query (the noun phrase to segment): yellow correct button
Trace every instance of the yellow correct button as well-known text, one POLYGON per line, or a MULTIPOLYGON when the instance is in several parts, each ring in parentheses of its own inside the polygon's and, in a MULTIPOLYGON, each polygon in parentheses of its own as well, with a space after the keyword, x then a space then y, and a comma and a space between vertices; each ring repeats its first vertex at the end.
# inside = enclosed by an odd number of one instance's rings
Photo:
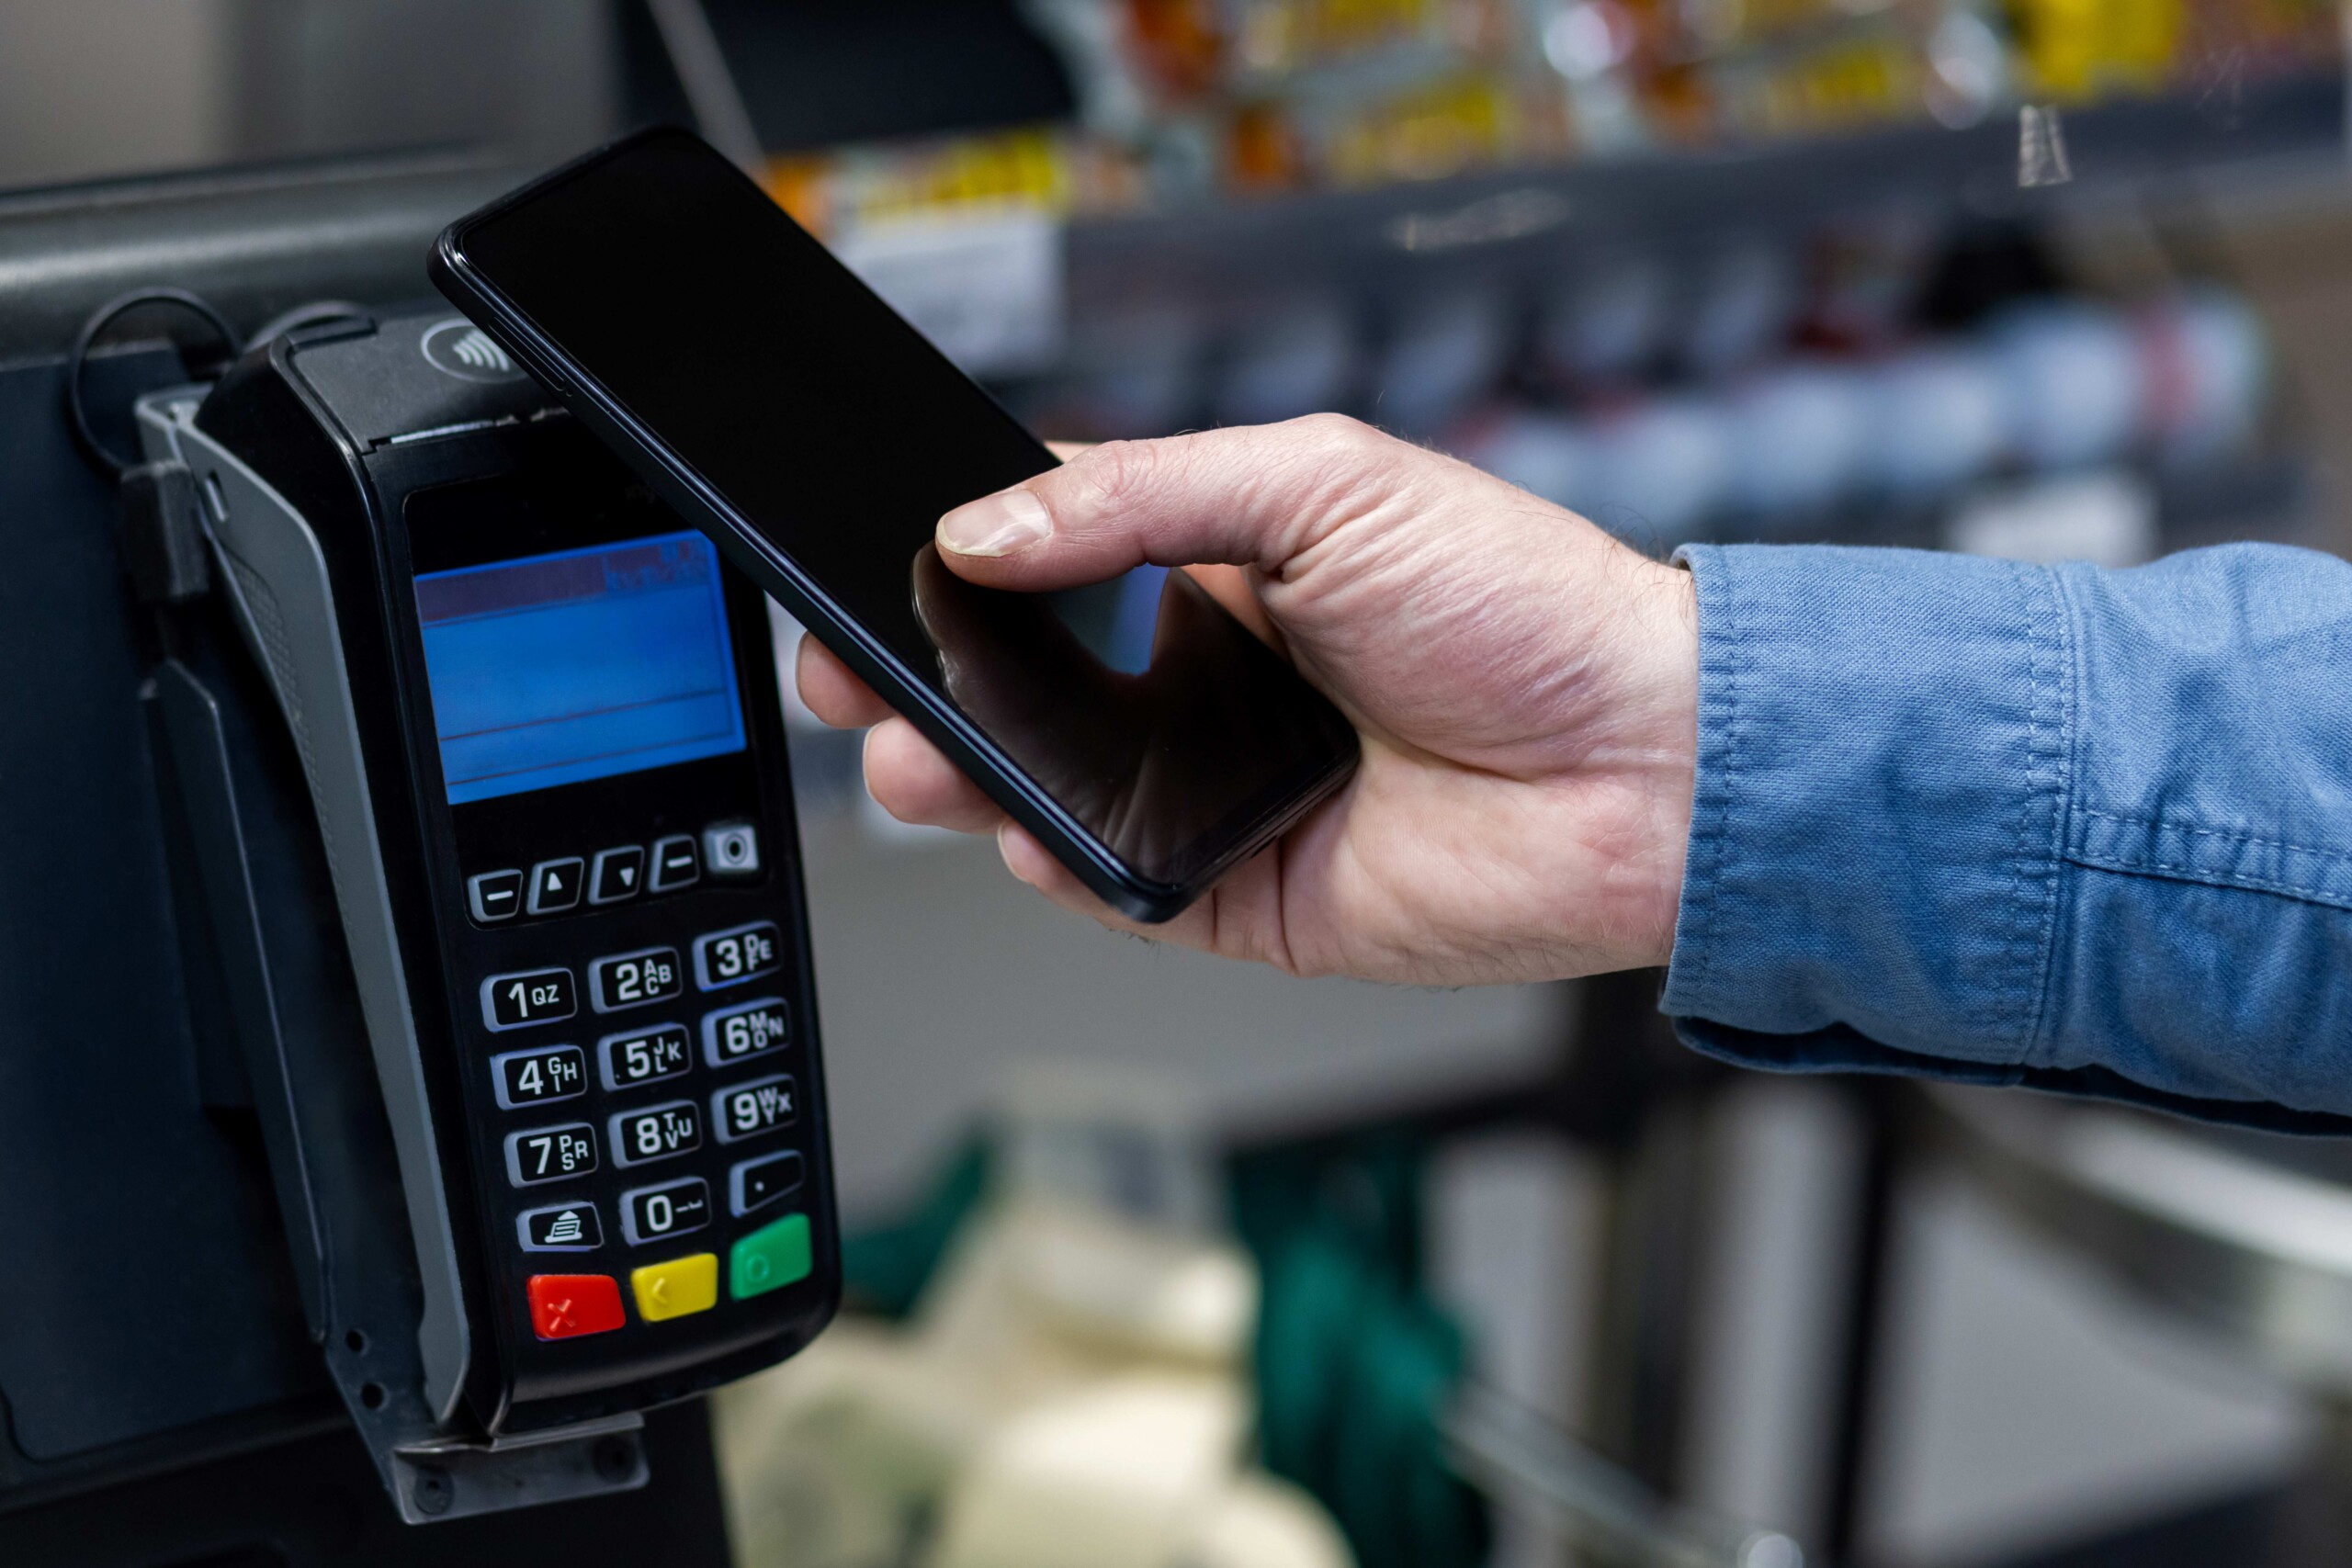
POLYGON ((640 1316, 647 1322, 656 1322, 706 1311, 715 1305, 718 1290, 718 1259, 713 1253, 701 1253, 636 1268, 631 1274, 631 1283, 640 1316))

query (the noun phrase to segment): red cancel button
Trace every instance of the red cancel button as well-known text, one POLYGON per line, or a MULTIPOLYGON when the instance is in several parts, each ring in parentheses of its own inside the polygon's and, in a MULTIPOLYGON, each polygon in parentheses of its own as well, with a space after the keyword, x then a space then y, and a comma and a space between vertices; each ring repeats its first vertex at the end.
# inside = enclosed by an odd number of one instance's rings
POLYGON ((534 1275, 527 1280, 530 1312, 535 1331, 541 1339, 556 1339, 610 1331, 624 1326, 625 1318, 616 1280, 605 1275, 534 1275))

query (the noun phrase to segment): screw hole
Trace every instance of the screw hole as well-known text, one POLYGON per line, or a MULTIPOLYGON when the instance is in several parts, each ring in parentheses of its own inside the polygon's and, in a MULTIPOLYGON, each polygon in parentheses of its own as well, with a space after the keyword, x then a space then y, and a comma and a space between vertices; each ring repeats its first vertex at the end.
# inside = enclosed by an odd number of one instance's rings
POLYGON ((345 1337, 345 1341, 349 1350, 355 1354, 364 1354, 368 1347, 368 1337, 360 1330, 355 1328, 348 1331, 345 1337))
POLYGON ((387 1393, 383 1386, 372 1382, 362 1385, 360 1392, 361 1404, 370 1410, 379 1409, 386 1404, 387 1393))

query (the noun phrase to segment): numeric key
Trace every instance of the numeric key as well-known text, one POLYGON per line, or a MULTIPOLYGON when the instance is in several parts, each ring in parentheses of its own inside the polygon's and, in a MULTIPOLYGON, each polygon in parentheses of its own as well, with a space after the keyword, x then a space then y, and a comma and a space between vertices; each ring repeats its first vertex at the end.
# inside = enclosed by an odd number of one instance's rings
POLYGON ((718 1091, 711 1099, 713 1122, 718 1138, 722 1144, 731 1144, 763 1135, 790 1124, 797 1116, 794 1085, 789 1075, 777 1075, 718 1091))
POLYGON ((518 1188, 580 1177, 595 1171, 598 1163, 594 1128, 585 1122, 526 1130, 509 1134, 505 1140, 505 1154, 511 1181, 518 1188))
POLYGON ((701 1023, 706 1058, 713 1067, 723 1067, 781 1049, 789 1040, 789 1017, 787 1006, 781 998, 766 998, 707 1013, 701 1023))
POLYGON ((562 1021, 574 1015, 578 1007, 574 979, 569 968, 552 968, 492 976, 481 983, 481 991, 484 1022, 492 1031, 505 1031, 562 1021))
POLYGON ((600 1012, 613 1012, 676 998, 684 987, 678 951, 663 946, 597 959, 590 966, 592 1005, 600 1012))
POLYGON ((698 1106, 692 1100, 682 1100, 612 1115, 608 1123, 615 1164, 622 1168, 635 1167, 689 1153, 702 1146, 702 1127, 698 1106))
POLYGON ((663 1023, 603 1038, 599 1043, 603 1081, 608 1090, 622 1090, 684 1076, 691 1068, 691 1045, 688 1032, 680 1024, 663 1023))
POLYGON ((700 989, 710 990, 734 985, 775 971, 780 964, 779 933, 775 923, 763 921, 698 937, 693 946, 696 984, 700 989))
POLYGON ((503 1054, 491 1059, 497 1100, 503 1109, 511 1110, 572 1098, 585 1092, 584 1055, 578 1046, 566 1045, 503 1054))
POLYGON ((708 1224, 713 1213, 707 1184, 702 1177, 691 1177, 624 1192, 621 1201, 625 1235, 630 1245, 636 1246, 658 1239, 687 1234, 708 1224))

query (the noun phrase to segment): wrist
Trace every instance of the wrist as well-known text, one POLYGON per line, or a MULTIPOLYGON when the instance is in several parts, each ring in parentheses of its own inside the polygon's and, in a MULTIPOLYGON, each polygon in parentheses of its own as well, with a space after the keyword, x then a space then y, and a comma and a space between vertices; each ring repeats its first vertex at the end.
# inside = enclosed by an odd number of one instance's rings
POLYGON ((1683 567, 1643 561, 1645 583, 1632 629, 1634 705, 1641 715, 1638 750, 1644 816, 1637 875, 1638 900, 1632 926, 1632 965, 1664 967, 1672 954, 1689 847, 1695 784, 1700 683, 1699 608, 1694 578, 1683 567))

